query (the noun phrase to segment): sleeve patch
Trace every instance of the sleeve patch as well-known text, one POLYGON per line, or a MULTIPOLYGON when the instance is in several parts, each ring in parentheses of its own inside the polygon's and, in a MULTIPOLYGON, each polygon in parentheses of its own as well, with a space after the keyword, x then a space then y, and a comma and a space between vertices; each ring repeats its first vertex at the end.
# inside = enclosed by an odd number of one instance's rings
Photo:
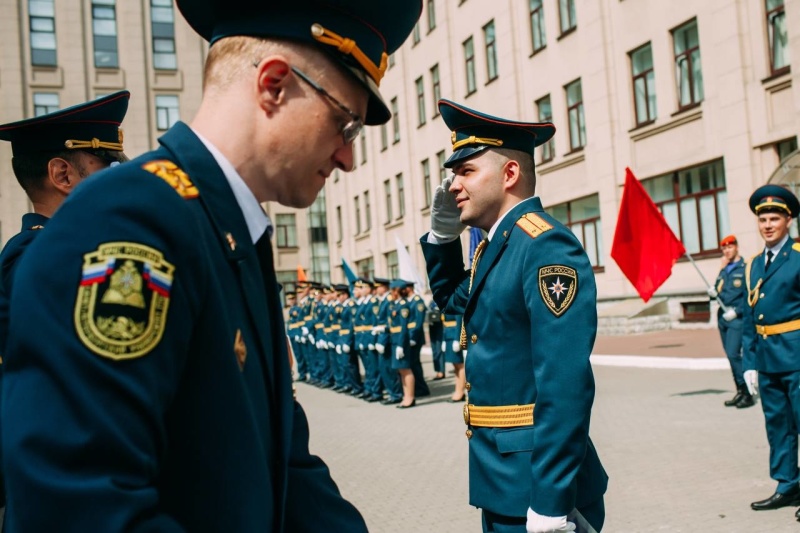
POLYGON ((102 243, 97 250, 84 255, 81 280, 78 289, 74 311, 74 323, 78 337, 87 348, 100 356, 115 360, 132 359, 146 355, 158 345, 164 333, 175 266, 164 260, 163 253, 139 243, 125 242, 102 243))
POLYGON ((515 224, 528 234, 531 238, 535 238, 547 231, 551 230, 553 226, 534 213, 527 213, 520 218, 515 224))
POLYGON ((539 269, 538 280, 539 288, 542 299, 548 309, 557 317, 559 317, 564 314, 574 301, 578 288, 578 283, 577 272, 572 268, 562 265, 549 265, 539 269))
POLYGON ((164 160, 158 160, 145 163, 141 168, 159 177, 169 184, 183 199, 191 199, 199 197, 199 191, 190 179, 187 174, 175 165, 172 161, 164 160))

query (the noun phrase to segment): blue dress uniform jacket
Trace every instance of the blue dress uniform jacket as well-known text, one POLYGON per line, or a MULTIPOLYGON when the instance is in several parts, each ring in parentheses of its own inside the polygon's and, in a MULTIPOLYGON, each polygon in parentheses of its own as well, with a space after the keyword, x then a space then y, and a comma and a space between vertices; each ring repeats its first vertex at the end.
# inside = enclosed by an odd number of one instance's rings
POLYGON ((545 516, 562 516, 598 501, 607 489, 607 477, 588 435, 595 388, 589 358, 597 332, 596 289, 592 268, 581 245, 569 230, 544 212, 537 197, 522 202, 508 212, 479 260, 469 294, 470 271, 464 269, 460 240, 438 246, 427 242, 427 234, 421 239, 433 295, 442 310, 449 314, 463 314, 468 345, 466 368, 470 405, 484 406, 534 405, 534 425, 509 428, 469 427, 470 504, 504 516, 525 517, 528 507, 545 516), (534 238, 522 227, 532 212, 539 226, 552 226, 534 238))
POLYGON ((729 271, 726 267, 721 269, 714 286, 718 293, 717 299, 722 302, 726 308, 731 308, 736 311, 737 317, 730 321, 725 321, 722 316, 723 312, 721 306, 718 310, 718 324, 738 328, 742 328, 742 318, 747 307, 746 296, 745 263, 743 259, 739 259, 729 271))
POLYGON ((28 531, 367 531, 361 516, 340 494, 324 462, 308 453, 308 426, 304 412, 293 396, 283 322, 269 247, 254 246, 241 211, 215 159, 185 124, 179 123, 160 139, 162 147, 133 161, 91 176, 69 197, 21 261, 12 298, 3 408, 5 464, 9 497, 5 524, 7 532, 28 531), (136 343, 116 342, 108 331, 134 336, 136 343), (101 315, 113 309, 122 319, 101 315))
POLYGON ((770 373, 791 372, 800 370, 800 329, 783 333, 769 335, 765 337, 756 331, 758 327, 780 324, 800 319, 800 245, 789 239, 774 258, 769 270, 765 270, 764 256, 763 252, 755 256, 748 262, 749 272, 747 277, 748 299, 751 308, 750 312, 744 313, 743 360, 744 369, 770 373))

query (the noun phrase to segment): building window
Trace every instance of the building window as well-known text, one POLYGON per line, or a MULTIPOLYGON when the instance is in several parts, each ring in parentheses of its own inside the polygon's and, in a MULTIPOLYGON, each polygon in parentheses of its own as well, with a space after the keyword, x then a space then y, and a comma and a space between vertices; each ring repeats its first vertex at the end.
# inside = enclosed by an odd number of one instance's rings
POLYGON ((383 151, 387 149, 388 143, 388 128, 386 124, 382 124, 380 128, 381 140, 381 151, 383 151))
POLYGON ((387 273, 390 279, 397 279, 399 276, 399 267, 398 256, 397 251, 392 251, 385 254, 384 255, 387 266, 387 273))
POLYGON ((57 66, 57 51, 55 29, 55 23, 54 0, 29 0, 28 4, 29 14, 31 57, 32 66, 57 66))
POLYGON ((582 99, 582 93, 581 80, 579 79, 565 86, 567 100, 570 141, 570 147, 571 151, 579 150, 585 146, 586 142, 586 137, 584 111, 582 99))
POLYGON ((119 65, 118 58, 117 35, 115 4, 115 0, 92 0, 92 19, 94 54, 94 61, 95 67, 102 68, 117 68, 119 65))
MULTIPOLYGON (((548 95, 536 101, 538 121, 541 122, 552 122, 552 109, 550 95, 548 95)), ((540 151, 541 157, 539 163, 543 163, 551 161, 555 156, 554 138, 552 138, 542 145, 540 151)))
POLYGON ((412 39, 413 45, 415 45, 419 43, 421 39, 421 38, 420 24, 418 20, 414 26, 412 34, 412 39))
POLYGON ((341 206, 337 206, 336 208, 337 228, 338 232, 337 234, 338 238, 337 239, 337 243, 341 243, 343 239, 343 223, 341 206))
POLYGON ((399 107, 397 97, 391 99, 392 124, 393 134, 393 144, 400 141, 400 134, 399 111, 399 107))
POLYGON ((355 196, 354 198, 356 230, 355 235, 360 235, 362 230, 361 223, 361 214, 359 196, 355 196))
POLYGON ((296 225, 296 218, 295 214, 276 214, 276 240, 278 248, 293 248, 298 246, 297 242, 296 225))
POLYGON ((492 20, 483 27, 484 36, 487 67, 487 82, 490 82, 498 77, 498 69, 497 50, 494 21, 492 20))
POLYGON ((325 187, 318 194, 316 199, 312 205, 308 209, 309 229, 311 260, 311 269, 310 278, 318 281, 322 283, 330 283, 330 258, 327 225, 327 217, 325 187))
POLYGON ((546 46, 546 38, 543 7, 543 0, 530 0, 530 14, 531 34, 532 50, 534 54, 546 46))
POLYGON ((179 120, 179 103, 177 95, 155 95, 156 116, 157 130, 162 131, 167 130, 179 120))
POLYGON ((789 155, 793 152, 797 150, 798 146, 797 137, 793 137, 779 142, 775 145, 779 161, 783 161, 789 155))
POLYGON ((365 218, 365 231, 369 231, 371 228, 371 212, 370 195, 369 191, 365 191, 364 194, 365 218))
POLYGON ((386 210, 386 224, 390 223, 393 219, 393 208, 391 183, 388 179, 384 181, 385 206, 386 210))
POLYGON ((422 77, 420 77, 415 80, 417 99, 418 113, 418 125, 421 126, 426 123, 425 100, 424 89, 424 82, 422 77))
POLYGON ((362 129, 360 134, 361 154, 361 164, 365 164, 367 161, 367 149, 366 130, 362 129))
POLYGON ((155 69, 162 69, 173 70, 177 69, 177 64, 175 42, 174 19, 174 12, 172 0, 151 0, 151 11, 153 54, 153 65, 155 69))
POLYGON ((560 28, 562 35, 576 28, 577 24, 575 4, 575 0, 559 0, 559 6, 560 28))
POLYGON ((355 263, 357 275, 364 278, 368 279, 372 279, 374 276, 374 257, 370 257, 363 260, 357 261, 355 263))
POLYGON ((728 216, 726 187, 723 160, 716 161, 642 181, 642 184, 661 211, 674 233, 682 242, 689 253, 694 254, 717 251, 721 237, 728 234, 730 225, 728 216))
POLYGON ((548 213, 569 228, 579 240, 584 248, 594 269, 601 270, 604 265, 604 256, 602 238, 602 230, 599 205, 599 196, 595 194, 590 196, 554 206, 545 209, 548 213))
POLYGON ((463 46, 465 62, 466 83, 467 91, 467 96, 477 91, 476 79, 474 45, 473 38, 471 37, 463 42, 463 46))
POLYGON ((437 153, 437 162, 439 170, 439 183, 440 185, 447 176, 447 170, 444 166, 446 161, 445 151, 443 150, 437 153))
POLYGON ((427 0, 427 12, 428 32, 430 32, 436 28, 435 0, 427 0))
POLYGON ((698 104, 703 100, 703 86, 700 56, 699 40, 696 20, 693 20, 672 31, 674 46, 679 109, 698 104))
POLYGON ((424 201, 424 208, 429 208, 431 205, 431 181, 430 166, 429 159, 425 158, 421 163, 423 179, 424 201))
POLYGON ((432 86, 433 106, 434 112, 433 116, 435 117, 439 115, 438 107, 438 103, 441 98, 440 76, 438 64, 437 64, 430 68, 430 73, 432 86))
POLYGON ((631 52, 630 56, 633 84, 636 125, 639 126, 652 122, 656 119, 656 98, 654 74, 651 43, 647 44, 631 52))
POLYGON ((276 281, 282 286, 282 290, 280 292, 281 303, 284 308, 286 304, 285 298, 286 292, 296 292, 297 276, 297 270, 291 270, 287 271, 276 271, 276 281))
POLYGON ((57 111, 60 107, 59 96, 57 93, 33 93, 34 117, 38 117, 50 113, 57 111))
POLYGON ((395 178, 398 195, 398 219, 403 218, 405 214, 405 208, 404 185, 404 181, 402 173, 398 173, 395 178))
POLYGON ((783 73, 789 70, 789 60, 788 35, 786 25, 786 18, 784 8, 784 0, 766 0, 767 22, 768 36, 769 40, 771 73, 774 75, 783 73))

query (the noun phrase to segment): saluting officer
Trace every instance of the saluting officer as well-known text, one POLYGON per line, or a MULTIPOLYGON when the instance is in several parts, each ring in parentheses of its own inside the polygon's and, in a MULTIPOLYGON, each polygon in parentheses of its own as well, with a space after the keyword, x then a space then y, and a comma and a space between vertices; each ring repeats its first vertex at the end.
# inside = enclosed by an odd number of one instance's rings
POLYGON ((443 340, 441 344, 441 349, 444 354, 444 361, 453 365, 455 373, 455 386, 454 391, 449 401, 454 403, 465 401, 466 397, 465 390, 464 356, 465 350, 462 350, 460 344, 460 336, 462 324, 462 319, 461 315, 442 314, 443 332, 443 340))
POLYGON ((800 505, 800 471, 798 467, 798 429, 800 425, 800 244, 793 243, 789 234, 790 226, 800 212, 800 203, 794 194, 779 185, 766 185, 756 189, 749 199, 750 208, 757 215, 758 229, 765 243, 764 250, 750 259, 746 267, 747 301, 749 307, 744 314, 744 378, 751 394, 760 393, 770 451, 770 477, 778 483, 775 493, 770 497, 750 504, 753 510, 770 510, 792 505, 800 505))
POLYGON ((385 278, 374 277, 375 290, 378 301, 378 309, 373 330, 375 349, 379 356, 379 365, 382 387, 386 394, 386 398, 380 402, 385 405, 399 404, 403 400, 402 388, 398 373, 392 366, 393 357, 390 330, 390 322, 393 298, 389 292, 390 280, 385 278))
POLYGON ((546 213, 535 194, 534 148, 550 139, 556 130, 551 123, 522 123, 487 115, 442 99, 438 105, 443 119, 452 132, 453 153, 444 165, 455 173, 436 189, 432 208, 431 232, 421 238, 433 295, 443 312, 463 314, 462 347, 468 346, 466 375, 469 397, 464 413, 468 429, 470 465, 470 504, 483 509, 483 530, 533 533, 571 531, 576 521, 600 531, 605 517, 603 499, 608 481, 588 434, 595 385, 589 359, 597 329, 596 288, 592 268, 584 249, 572 232, 546 213), (460 238, 466 224, 483 229, 489 236, 476 249, 471 270, 464 270, 460 238))
POLYGON ((723 255, 723 265, 713 287, 708 290, 710 298, 717 298, 722 304, 718 310, 718 327, 722 341, 723 347, 729 360, 734 381, 737 391, 733 398, 724 402, 725 406, 734 406, 738 408, 746 408, 754 405, 754 399, 748 390, 744 381, 742 363, 742 338, 743 316, 746 304, 745 263, 739 254, 737 238, 733 235, 729 235, 721 240, 720 245, 723 255))
POLYGON ((401 0, 389 3, 360 0, 319 1, 175 0, 190 27, 210 42, 203 80, 203 98, 191 125, 179 121, 159 140, 161 147, 87 181, 61 207, 21 259, 12 296, 2 412, 4 451, 14 458, 8 466, 8 531, 367 531, 362 516, 341 495, 323 462, 308 452, 308 423, 302 408, 295 402, 269 229, 271 223, 260 204, 273 201, 298 209, 311 205, 334 169, 352 170, 353 144, 364 124, 384 124, 391 116, 378 91, 388 58, 409 35, 421 12, 421 0, 401 0))

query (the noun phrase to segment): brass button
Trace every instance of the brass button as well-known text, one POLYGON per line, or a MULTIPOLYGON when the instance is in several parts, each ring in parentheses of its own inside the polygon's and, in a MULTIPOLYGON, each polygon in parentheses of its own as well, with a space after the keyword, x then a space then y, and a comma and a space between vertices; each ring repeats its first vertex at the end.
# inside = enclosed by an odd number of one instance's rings
POLYGON ((471 342, 474 344, 477 343, 478 339, 477 335, 476 334, 472 334, 471 338, 471 342))
POLYGON ((468 382, 466 382, 465 385, 465 389, 467 392, 471 391, 471 384, 468 382))
POLYGON ((758 318, 759 320, 763 320, 764 315, 762 314, 760 314, 758 318))
POLYGON ((760 298, 764 298, 765 296, 764 292, 763 294, 762 292, 760 295, 760 298))
POLYGON ((472 438, 473 433, 471 429, 467 429, 465 433, 466 436, 468 440, 472 438))
POLYGON ((763 339, 767 339, 768 335, 766 334, 764 334, 762 335, 763 339))

